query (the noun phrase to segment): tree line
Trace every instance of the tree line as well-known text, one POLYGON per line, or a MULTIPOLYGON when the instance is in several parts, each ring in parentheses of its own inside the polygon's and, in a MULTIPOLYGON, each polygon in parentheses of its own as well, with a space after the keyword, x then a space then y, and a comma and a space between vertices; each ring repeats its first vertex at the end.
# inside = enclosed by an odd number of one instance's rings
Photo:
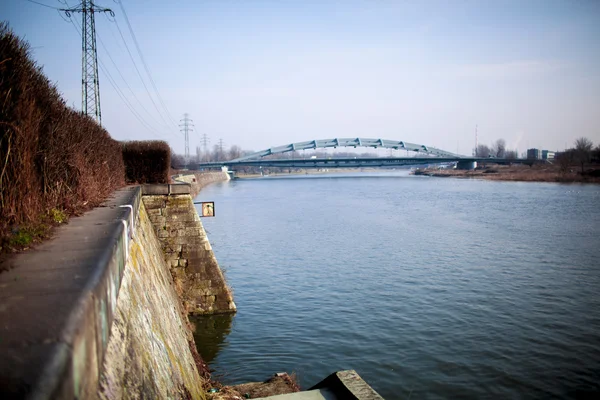
POLYGON ((585 164, 593 163, 600 163, 600 143, 594 148, 593 142, 587 138, 581 137, 574 142, 574 147, 571 148, 556 154, 555 158, 562 172, 565 173, 574 165, 580 166, 582 175, 584 173, 585 164))
POLYGON ((518 158, 518 154, 517 150, 513 150, 507 149, 506 142, 504 139, 498 139, 490 146, 483 144, 478 144, 476 148, 473 149, 473 155, 476 157, 492 157, 510 159, 514 159, 518 158))

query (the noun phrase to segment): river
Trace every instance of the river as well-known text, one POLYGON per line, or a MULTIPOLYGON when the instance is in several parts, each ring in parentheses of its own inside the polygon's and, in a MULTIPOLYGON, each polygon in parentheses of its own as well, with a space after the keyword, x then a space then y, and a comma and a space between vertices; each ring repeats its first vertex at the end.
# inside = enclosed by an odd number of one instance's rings
POLYGON ((276 371, 295 372, 304 390, 336 370, 354 369, 386 399, 407 398, 565 398, 600 394, 600 185, 501 182, 408 176, 407 170, 398 172, 257 178, 218 183, 204 188, 196 200, 215 201, 216 217, 202 219, 214 250, 232 288, 238 309, 236 316, 217 316, 197 320, 196 342, 215 375, 227 384, 263 380, 276 371))

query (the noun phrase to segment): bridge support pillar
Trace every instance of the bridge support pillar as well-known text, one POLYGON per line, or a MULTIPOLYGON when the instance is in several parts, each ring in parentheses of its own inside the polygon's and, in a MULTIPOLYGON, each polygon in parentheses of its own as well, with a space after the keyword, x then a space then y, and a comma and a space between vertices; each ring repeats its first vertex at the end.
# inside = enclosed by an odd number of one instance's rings
POLYGON ((457 169, 462 170, 471 170, 476 169, 477 165, 477 161, 458 161, 457 165, 457 169))

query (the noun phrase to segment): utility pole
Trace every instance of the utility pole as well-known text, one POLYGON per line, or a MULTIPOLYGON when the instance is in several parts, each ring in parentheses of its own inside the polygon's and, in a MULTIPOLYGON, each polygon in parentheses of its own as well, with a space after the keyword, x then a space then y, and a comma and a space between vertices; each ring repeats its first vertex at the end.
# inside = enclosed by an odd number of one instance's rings
MULTIPOLYGON (((223 145, 223 139, 219 139, 219 158, 224 158, 223 145)), ((222 160, 217 160, 220 161, 222 160)))
POLYGON ((65 13, 67 17, 71 17, 71 13, 82 13, 82 114, 91 116, 101 125, 101 114, 98 67, 96 44, 95 19, 94 14, 100 12, 108 13, 114 17, 114 12, 108 8, 100 8, 95 5, 92 0, 82 0, 80 6, 68 9, 60 9, 65 13))
POLYGON ((208 144, 210 141, 206 133, 203 133, 202 136, 202 142, 204 154, 204 160, 202 161, 208 161, 208 144))
POLYGON ((190 156, 189 151, 189 132, 194 130, 193 129, 193 120, 189 119, 189 114, 185 112, 183 120, 179 120, 183 123, 179 125, 181 129, 184 133, 185 145, 185 152, 184 156, 187 164, 189 161, 190 156))
POLYGON ((477 158, 478 154, 478 126, 476 123, 475 140, 475 155, 477 158))

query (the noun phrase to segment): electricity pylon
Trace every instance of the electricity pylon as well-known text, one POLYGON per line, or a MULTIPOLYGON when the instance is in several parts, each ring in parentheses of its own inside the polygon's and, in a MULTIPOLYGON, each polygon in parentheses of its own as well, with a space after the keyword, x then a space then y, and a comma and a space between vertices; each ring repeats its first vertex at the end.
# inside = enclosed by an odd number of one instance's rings
POLYGON ((69 18, 73 12, 82 13, 82 113, 91 117, 101 124, 101 115, 98 67, 96 45, 95 19, 94 14, 100 12, 108 12, 114 17, 114 12, 108 8, 100 8, 95 5, 92 0, 82 0, 80 6, 68 9, 61 9, 69 18))
POLYGON ((189 161, 190 156, 189 151, 189 131, 193 131, 193 120, 189 119, 189 114, 185 113, 183 120, 179 120, 183 123, 179 125, 184 133, 185 141, 185 154, 184 156, 187 164, 189 161))
POLYGON ((208 144, 210 141, 206 133, 203 133, 202 137, 202 141, 204 153, 203 161, 208 161, 208 144))

